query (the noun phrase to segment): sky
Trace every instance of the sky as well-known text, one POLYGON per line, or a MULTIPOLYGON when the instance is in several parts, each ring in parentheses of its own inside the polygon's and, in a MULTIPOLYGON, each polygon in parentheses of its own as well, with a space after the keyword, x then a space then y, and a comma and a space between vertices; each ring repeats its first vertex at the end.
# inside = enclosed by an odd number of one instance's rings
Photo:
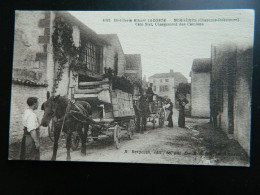
POLYGON ((254 17, 254 12, 251 10, 212 10, 210 11, 78 11, 70 11, 70 13, 97 33, 100 34, 117 34, 121 43, 123 50, 125 54, 141 54, 141 58, 143 73, 147 78, 157 73, 168 73, 172 68, 174 72, 181 72, 190 82, 190 75, 193 59, 198 58, 209 58, 211 53, 211 45, 222 43, 235 43, 245 47, 253 45, 254 17), (236 19, 235 21, 229 22, 199 22, 199 18, 206 19, 236 19), (177 26, 155 26, 159 23, 176 23, 177 26), (189 23, 201 23, 204 25, 195 25, 189 26, 189 23), (134 22, 134 19, 145 20, 145 22, 134 22), (132 22, 123 22, 122 19, 127 20, 132 19, 132 22), (146 23, 152 23, 154 26, 145 26, 146 23), (121 22, 115 22, 114 19, 121 19, 121 22), (104 21, 104 19, 110 19, 110 22, 104 21), (185 25, 180 27, 180 22, 185 25), (142 23, 144 26, 137 25, 142 23))

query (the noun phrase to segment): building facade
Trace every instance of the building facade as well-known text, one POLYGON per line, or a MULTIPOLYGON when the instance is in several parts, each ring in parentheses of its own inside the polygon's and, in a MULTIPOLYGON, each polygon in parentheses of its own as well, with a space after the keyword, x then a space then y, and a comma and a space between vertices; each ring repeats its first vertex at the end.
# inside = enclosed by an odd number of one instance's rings
POLYGON ((141 82, 142 80, 142 72, 141 55, 139 54, 125 54, 126 64, 125 76, 131 79, 132 80, 136 80, 141 82))
POLYGON ((252 47, 244 47, 231 44, 221 44, 217 45, 213 45, 211 54, 212 56, 211 85, 211 115, 217 128, 221 129, 228 135, 236 139, 248 154, 250 153, 250 133, 251 111, 252 69, 252 57, 253 51, 252 47))
MULTIPOLYGON (((96 81, 102 81, 106 67, 118 72, 118 76, 124 76, 126 68, 126 61, 124 53, 117 35, 100 35, 91 29, 69 13, 62 11, 16 11, 15 35, 12 86, 10 130, 10 143, 20 141, 23 133, 22 118, 23 113, 27 106, 26 101, 28 97, 33 96, 38 97, 40 106, 46 99, 47 90, 53 95, 61 95, 69 98, 73 98, 72 96, 79 87, 80 83, 96 81)), ((44 112, 38 109, 36 114, 41 118, 44 112)), ((47 129, 42 128, 42 136, 47 136, 47 129)))
POLYGON ((191 78, 191 116, 194 117, 198 117, 209 118, 210 116, 210 77, 211 63, 211 59, 209 58, 201 58, 199 59, 194 59, 192 67, 192 70, 190 74, 191 78))
POLYGON ((108 44, 103 47, 103 60, 104 68, 110 68, 117 71, 117 75, 119 76, 123 76, 126 70, 126 62, 125 55, 123 50, 119 39, 117 35, 115 34, 99 34, 100 37, 107 41, 108 44))
POLYGON ((176 88, 179 84, 180 83, 188 83, 188 82, 187 78, 183 76, 180 72, 174 72, 171 69, 169 73, 163 73, 155 74, 152 76, 148 78, 148 82, 153 84, 153 91, 154 93, 167 98, 171 99, 172 102, 175 102, 175 96, 176 88))

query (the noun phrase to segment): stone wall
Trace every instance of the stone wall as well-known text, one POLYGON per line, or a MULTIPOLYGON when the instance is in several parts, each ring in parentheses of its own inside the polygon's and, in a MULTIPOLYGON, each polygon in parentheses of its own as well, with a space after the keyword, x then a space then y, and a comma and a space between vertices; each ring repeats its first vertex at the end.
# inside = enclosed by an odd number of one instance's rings
POLYGON ((250 149, 250 133, 251 125, 250 127, 251 117, 251 98, 252 58, 252 48, 241 48, 235 45, 220 45, 213 47, 212 64, 212 82, 215 83, 221 82, 222 84, 221 88, 216 90, 222 90, 223 96, 223 101, 216 100, 223 103, 220 105, 222 108, 218 113, 218 122, 219 126, 222 130, 228 134, 233 135, 234 137, 246 151, 249 155, 250 149))
MULTIPOLYGON (((36 114, 41 118, 43 113, 40 109, 41 104, 46 100, 46 94, 51 86, 49 82, 51 80, 47 73, 47 53, 50 41, 50 12, 46 11, 15 11, 15 36, 14 45, 13 68, 13 80, 23 81, 17 84, 13 83, 12 86, 11 103, 10 126, 10 136, 9 138, 10 144, 21 140, 23 132, 22 118, 24 111, 27 107, 27 103, 26 102, 28 97, 37 97, 39 100, 39 109, 36 114), (44 85, 49 87, 35 86, 34 87, 25 85, 27 80, 37 83, 44 83, 44 85)), ((42 128, 41 136, 46 136, 47 132, 46 128, 42 128)), ((50 62, 53 59, 49 59, 50 62)))
POLYGON ((46 44, 49 42, 48 36, 44 35, 49 33, 40 26, 40 21, 44 20, 46 16, 46 12, 38 11, 16 11, 15 18, 15 29, 14 52, 13 64, 14 74, 15 77, 21 79, 29 79, 36 80, 40 82, 47 82, 46 73, 46 68, 47 52, 47 48, 46 44), (25 71, 30 69, 30 73, 25 71), (20 72, 15 75, 16 71, 20 72))
POLYGON ((252 49, 250 48, 248 49, 242 50, 238 49, 237 52, 237 61, 236 84, 236 88, 235 92, 236 92, 234 103, 235 104, 234 109, 235 114, 234 119, 234 133, 235 137, 248 154, 250 153, 250 136, 251 124, 250 126, 251 118, 251 92, 252 86, 251 88, 252 76, 252 49))
MULTIPOLYGON (((9 143, 20 142, 22 138, 23 132, 23 127, 22 120, 23 114, 26 108, 28 107, 26 102, 28 97, 38 97, 39 103, 39 107, 36 113, 40 120, 42 120, 41 119, 43 115, 43 111, 41 111, 41 106, 44 101, 46 101, 46 97, 47 89, 46 87, 33 87, 15 84, 12 84, 11 97, 11 105, 10 122, 9 139, 9 143)), ((45 128, 41 127, 41 136, 46 136, 48 135, 47 128, 45 128)))

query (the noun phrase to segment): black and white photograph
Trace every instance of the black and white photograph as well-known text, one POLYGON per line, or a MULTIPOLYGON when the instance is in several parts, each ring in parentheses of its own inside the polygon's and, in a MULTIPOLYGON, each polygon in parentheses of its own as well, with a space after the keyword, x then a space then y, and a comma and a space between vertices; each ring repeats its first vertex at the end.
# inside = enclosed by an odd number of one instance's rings
POLYGON ((245 9, 235 10, 224 10, 155 11, 34 11, 15 10, 15 17, 9 136, 9 160, 104 162, 187 165, 235 166, 250 167, 252 78, 254 29, 254 10, 245 9))

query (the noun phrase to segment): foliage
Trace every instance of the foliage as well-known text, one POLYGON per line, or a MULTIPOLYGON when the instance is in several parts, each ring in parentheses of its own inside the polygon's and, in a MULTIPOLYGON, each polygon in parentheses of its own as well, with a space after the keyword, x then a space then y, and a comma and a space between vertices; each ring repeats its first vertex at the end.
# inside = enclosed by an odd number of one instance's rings
POLYGON ((110 68, 105 68, 105 74, 103 74, 103 78, 108 78, 112 83, 112 88, 113 90, 118 89, 128 93, 133 93, 135 85, 141 89, 142 86, 140 82, 136 81, 131 81, 127 78, 124 76, 120 76, 122 77, 117 76, 117 70, 113 70, 110 68))
POLYGON ((73 31, 73 30, 72 26, 65 22, 62 18, 58 17, 56 17, 54 23, 54 31, 52 37, 53 48, 54 60, 55 63, 58 63, 57 74, 55 79, 54 88, 54 92, 56 92, 56 90, 60 81, 61 81, 65 66, 68 63, 70 69, 73 73, 74 79, 76 78, 76 72, 82 68, 87 69, 87 65, 83 63, 84 54, 86 50, 86 41, 83 36, 82 38, 81 36, 81 45, 78 47, 75 46, 72 35, 73 31))
POLYGON ((191 87, 190 83, 180 83, 177 88, 176 95, 180 93, 181 94, 185 96, 186 98, 186 95, 191 93, 191 87))

